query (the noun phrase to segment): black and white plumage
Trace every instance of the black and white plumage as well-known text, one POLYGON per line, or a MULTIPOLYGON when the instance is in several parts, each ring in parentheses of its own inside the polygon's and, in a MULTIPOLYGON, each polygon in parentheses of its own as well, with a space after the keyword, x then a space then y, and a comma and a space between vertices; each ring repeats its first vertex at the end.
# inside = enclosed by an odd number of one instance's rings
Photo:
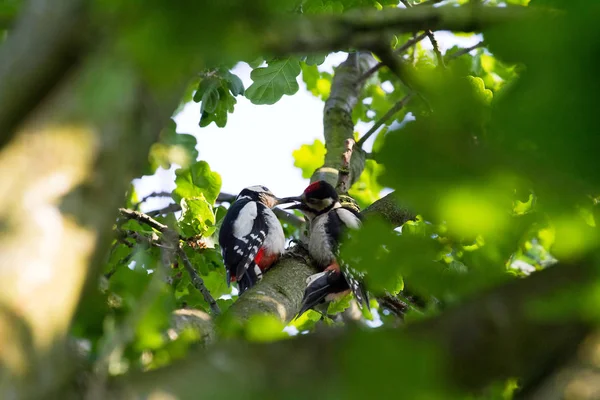
POLYGON ((360 307, 368 305, 369 301, 367 292, 363 283, 363 275, 339 258, 339 243, 346 229, 359 229, 361 225, 360 216, 352 209, 343 207, 333 186, 324 181, 317 181, 308 186, 298 199, 300 203, 290 207, 301 210, 310 221, 310 227, 308 247, 309 253, 319 268, 323 271, 308 278, 300 314, 322 302, 329 301, 346 293, 351 289, 360 307))
POLYGON ((277 260, 284 249, 285 239, 282 227, 271 208, 283 201, 272 194, 269 189, 263 186, 252 186, 242 190, 228 210, 223 220, 219 234, 219 242, 227 274, 227 283, 237 281, 240 295, 262 278, 263 273, 277 260))

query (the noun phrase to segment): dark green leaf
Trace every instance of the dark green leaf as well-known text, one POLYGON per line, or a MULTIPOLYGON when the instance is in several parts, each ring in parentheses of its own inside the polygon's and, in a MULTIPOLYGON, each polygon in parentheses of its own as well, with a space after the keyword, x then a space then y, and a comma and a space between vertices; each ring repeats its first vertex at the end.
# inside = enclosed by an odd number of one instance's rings
POLYGON ((227 81, 227 85, 233 96, 244 95, 244 87, 243 83, 240 78, 236 75, 229 72, 230 71, 226 71, 223 75, 224 79, 227 81))
POLYGON ((254 104, 273 104, 280 100, 283 95, 292 95, 298 91, 299 86, 296 80, 301 71, 298 59, 293 57, 283 59, 277 59, 269 61, 268 66, 256 68, 252 71, 251 76, 253 83, 246 91, 245 96, 254 104))

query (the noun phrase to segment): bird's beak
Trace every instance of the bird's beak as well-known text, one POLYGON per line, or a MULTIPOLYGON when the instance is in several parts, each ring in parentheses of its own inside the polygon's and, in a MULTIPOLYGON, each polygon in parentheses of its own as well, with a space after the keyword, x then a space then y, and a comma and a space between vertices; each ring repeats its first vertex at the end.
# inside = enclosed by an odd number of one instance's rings
POLYGON ((301 210, 305 209, 304 208, 304 204, 300 202, 300 203, 293 204, 289 206, 285 207, 283 207, 283 209, 290 210, 296 209, 301 210))
MULTIPOLYGON (((300 196, 295 196, 297 197, 290 197, 280 198, 276 198, 276 205, 291 203, 297 202, 301 202, 302 200, 300 196)), ((288 207, 284 207, 286 208, 290 208, 294 206, 293 204, 292 206, 288 207)))

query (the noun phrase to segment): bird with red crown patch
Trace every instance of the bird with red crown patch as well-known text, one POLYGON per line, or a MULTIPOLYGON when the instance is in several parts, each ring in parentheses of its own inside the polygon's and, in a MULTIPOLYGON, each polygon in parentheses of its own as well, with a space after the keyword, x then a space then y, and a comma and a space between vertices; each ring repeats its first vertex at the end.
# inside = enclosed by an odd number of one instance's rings
POLYGON ((352 209, 343 207, 339 201, 339 197, 334 187, 325 181, 317 181, 310 184, 296 200, 300 203, 286 208, 300 210, 310 222, 310 229, 308 243, 309 254, 315 261, 317 266, 323 271, 308 278, 302 306, 299 315, 320 303, 333 300, 346 294, 351 290, 360 306, 368 305, 368 294, 362 282, 363 275, 343 262, 338 263, 338 247, 343 233, 348 229, 360 229, 361 223, 358 213, 352 209))

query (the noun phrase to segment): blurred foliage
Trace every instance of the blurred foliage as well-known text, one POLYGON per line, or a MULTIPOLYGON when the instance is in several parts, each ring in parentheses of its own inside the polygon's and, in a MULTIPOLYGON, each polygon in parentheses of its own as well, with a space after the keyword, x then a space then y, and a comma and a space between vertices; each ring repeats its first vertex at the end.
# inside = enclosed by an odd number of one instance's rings
POLYGON ((159 140, 151 147, 149 155, 149 168, 145 175, 150 175, 154 173, 158 167, 169 169, 173 163, 186 167, 196 160, 198 156, 198 152, 196 149, 197 141, 194 135, 178 133, 176 131, 176 125, 174 121, 170 120, 166 127, 163 128, 160 134, 159 140))
POLYGON ((321 167, 323 164, 326 151, 324 143, 321 140, 317 139, 310 145, 303 145, 297 150, 293 151, 294 165, 302 170, 302 177, 306 179, 310 178, 315 170, 321 167))
MULTIPOLYGON (((341 247, 340 257, 366 275, 366 284, 374 297, 390 296, 408 304, 403 323, 408 324, 427 319, 507 280, 524 278, 559 261, 575 259, 597 249, 600 175, 596 166, 600 143, 595 112, 597 80, 600 5, 593 2, 538 0, 487 1, 486 6, 515 5, 564 9, 522 22, 482 31, 486 45, 456 57, 463 47, 454 45, 444 52, 445 66, 440 65, 426 38, 400 55, 406 75, 402 81, 386 67, 366 79, 351 117, 359 130, 372 125, 409 94, 412 99, 383 125, 375 137, 364 170, 348 192, 363 209, 379 199, 385 190, 394 189, 402 202, 419 215, 399 228, 377 219, 367 219, 361 230, 349 232, 341 247)), ((261 26, 290 13, 316 15, 398 6, 398 1, 344 0, 185 2, 180 8, 161 0, 124 2, 101 0, 94 2, 94 16, 115 26, 116 54, 126 54, 147 81, 166 90, 183 76, 190 78, 180 103, 199 102, 201 126, 225 127, 239 96, 244 96, 256 105, 270 105, 298 91, 300 73, 309 92, 324 102, 329 98, 333 75, 327 68, 327 54, 297 54, 286 58, 255 54, 261 49, 261 26), (248 89, 231 69, 242 60, 253 68, 248 89)), ((97 360, 114 347, 123 326, 133 321, 131 336, 121 344, 124 352, 112 362, 109 372, 114 376, 132 369, 153 370, 185 356, 202 335, 191 329, 168 335, 172 310, 189 307, 211 313, 208 303, 194 285, 181 260, 166 247, 160 232, 139 220, 119 218, 114 225, 115 236, 96 290, 79 310, 71 334, 89 344, 89 359, 97 360)), ((235 284, 228 288, 216 236, 227 207, 217 204, 222 182, 220 175, 199 159, 196 137, 179 132, 171 119, 149 152, 145 175, 176 166, 172 199, 179 210, 153 214, 153 218, 180 234, 178 242, 223 312, 238 299, 235 284)), ((440 354, 425 341, 400 343, 392 333, 376 343, 361 331, 348 339, 347 352, 339 363, 346 385, 334 397, 398 396, 398 392, 385 393, 381 390, 402 376, 402 398, 465 398, 442 379, 440 354), (414 355, 411 365, 396 361, 405 353, 414 355)), ((284 327, 282 321, 269 315, 252 316, 241 334, 247 341, 268 342, 286 339, 293 327, 303 334, 333 326, 343 326, 352 296, 346 296, 319 312, 311 310, 284 327)), ((567 290, 560 296, 531 307, 533 315, 551 318, 584 311, 597 319, 598 292, 567 290)), ((318 139, 293 151, 294 164, 306 180, 324 163, 326 145, 318 139)), ((396 326, 400 320, 374 298, 372 312, 359 318, 360 326, 396 326)), ((512 398, 516 379, 500 382, 483 395, 469 398, 512 398)), ((19 1, 0 2, 0 31, 21 7, 19 1)), ((138 208, 140 199, 132 187, 123 203, 128 208, 138 208)), ((300 228, 288 222, 283 224, 287 239, 298 238, 300 228)), ((396 50, 414 35, 401 33, 390 41, 396 50)), ((240 333, 234 325, 223 337, 240 333)), ((450 0, 451 5, 466 4, 469 0, 450 0)), ((110 84, 117 86, 126 80, 121 77, 110 84)))

